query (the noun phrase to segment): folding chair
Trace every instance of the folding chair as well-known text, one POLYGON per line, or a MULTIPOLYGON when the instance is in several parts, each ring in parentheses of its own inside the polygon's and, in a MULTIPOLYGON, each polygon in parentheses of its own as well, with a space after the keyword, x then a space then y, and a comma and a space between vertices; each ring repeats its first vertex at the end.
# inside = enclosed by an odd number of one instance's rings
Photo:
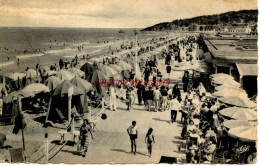
POLYGON ((65 118, 66 119, 62 113, 59 109, 55 108, 55 110, 57 113, 61 121, 64 122, 65 118))
POLYGON ((9 149, 9 151, 11 159, 11 163, 25 163, 25 158, 24 153, 22 148, 16 148, 18 149, 11 148, 13 149, 9 149))

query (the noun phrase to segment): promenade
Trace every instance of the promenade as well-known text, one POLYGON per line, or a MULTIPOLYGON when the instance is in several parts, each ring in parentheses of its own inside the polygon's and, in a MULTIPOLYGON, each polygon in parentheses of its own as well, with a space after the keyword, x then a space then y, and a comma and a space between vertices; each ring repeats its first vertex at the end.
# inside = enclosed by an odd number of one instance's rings
MULTIPOLYGON (((178 151, 178 147, 182 141, 180 137, 182 126, 180 123, 181 114, 179 112, 177 118, 177 123, 170 123, 170 113, 169 109, 164 112, 148 112, 144 105, 135 105, 133 111, 129 112, 125 109, 127 108, 126 104, 117 99, 117 111, 113 111, 105 110, 108 117, 106 120, 98 119, 98 123, 97 125, 98 131, 94 132, 94 139, 89 146, 89 148, 86 157, 82 157, 75 146, 66 146, 53 158, 48 162, 52 163, 83 164, 89 163, 93 164, 110 163, 124 164, 143 163, 159 163, 162 156, 180 158, 181 160, 185 159, 185 154, 178 151), (137 150, 137 155, 130 154, 131 150, 130 139, 126 130, 134 120, 137 122, 138 129, 137 150), (150 127, 154 128, 155 143, 153 146, 153 154, 151 158, 149 158, 145 141, 145 135, 150 127)), ((166 67, 163 60, 159 60, 159 65, 160 69, 162 72, 163 78, 167 78, 166 67)), ((170 78, 181 82, 181 71, 172 71, 170 78)), ((202 50, 196 50, 196 56, 202 53, 202 50)), ((182 97, 185 98, 184 93, 182 93, 182 97)), ((171 88, 169 92, 171 94, 171 88)))

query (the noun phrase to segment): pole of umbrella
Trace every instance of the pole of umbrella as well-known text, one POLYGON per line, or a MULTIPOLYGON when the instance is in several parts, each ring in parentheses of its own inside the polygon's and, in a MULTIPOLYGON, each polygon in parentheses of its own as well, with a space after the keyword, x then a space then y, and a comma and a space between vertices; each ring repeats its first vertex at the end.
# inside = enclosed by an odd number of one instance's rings
MULTIPOLYGON (((22 137, 23 147, 24 152, 25 150, 25 145, 24 134, 23 129, 21 129, 22 131, 22 137)), ((23 128, 23 127, 22 126, 22 128, 23 128)))
POLYGON ((137 50, 137 32, 135 29, 135 79, 137 75, 137 55, 138 57, 137 53, 138 55, 137 50))
MULTIPOLYGON (((21 113, 22 111, 22 107, 21 103, 22 105, 21 100, 21 96, 19 95, 17 96, 18 102, 18 114, 23 114, 21 113)), ((24 134, 23 130, 24 126, 20 126, 22 127, 21 131, 22 129, 22 137, 23 149, 25 152, 25 143, 24 134)), ((23 125, 23 124, 24 123, 20 124, 23 125)))
POLYGON ((45 123, 47 123, 50 110, 52 101, 52 95, 49 100, 48 108, 46 116, 45 123))
POLYGON ((71 120, 71 107, 72 101, 73 87, 72 87, 68 89, 68 119, 70 123, 71 120))

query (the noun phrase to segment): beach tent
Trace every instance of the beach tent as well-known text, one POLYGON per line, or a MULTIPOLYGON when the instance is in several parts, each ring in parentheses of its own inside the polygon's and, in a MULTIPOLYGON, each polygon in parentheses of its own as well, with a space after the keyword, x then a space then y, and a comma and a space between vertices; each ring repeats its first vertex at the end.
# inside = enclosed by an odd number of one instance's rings
POLYGON ((53 121, 57 121, 67 119, 69 119, 69 112, 71 112, 71 108, 75 107, 78 114, 83 114, 83 106, 80 97, 81 95, 85 94, 85 91, 72 84, 72 83, 66 80, 64 81, 56 87, 49 102, 49 106, 46 117, 46 122, 49 120, 53 121), (73 89, 71 98, 69 95, 69 92, 72 88, 73 89))
POLYGON ((228 131, 228 135, 234 138, 237 138, 242 141, 247 142, 255 142, 257 139, 257 129, 256 127, 248 126, 243 126, 241 127, 232 128, 228 131))
POLYGON ((54 90, 57 86, 57 85, 61 84, 62 80, 55 76, 50 76, 46 81, 45 79, 44 85, 46 85, 49 89, 50 91, 54 91, 54 90))
POLYGON ((123 68, 122 75, 124 77, 129 78, 129 72, 132 71, 130 70, 135 68, 133 67, 129 64, 122 60, 120 61, 119 61, 118 65, 122 67, 123 68))
POLYGON ((87 98, 87 94, 89 91, 95 89, 93 88, 91 83, 83 79, 78 77, 74 77, 70 82, 77 87, 83 90, 84 90, 84 94, 80 96, 81 102, 83 105, 82 104, 83 109, 86 104, 87 98))
POLYGON ((69 68, 68 71, 72 73, 78 77, 84 77, 85 75, 86 74, 82 71, 76 68, 69 68))
POLYGON ((124 61, 128 63, 130 65, 132 65, 130 66, 134 69, 135 68, 135 64, 133 60, 128 58, 124 58, 126 59, 124 61))
POLYGON ((75 78, 75 74, 72 73, 63 69, 61 71, 60 69, 57 75, 58 78, 63 81, 66 80, 71 80, 74 76, 75 78))
POLYGON ((103 71, 97 70, 93 73, 91 80, 91 84, 92 83, 94 89, 101 95, 101 94, 105 94, 108 89, 107 84, 108 80, 109 82, 109 77, 102 72, 103 71))
POLYGON ((85 74, 85 79, 89 81, 90 81, 91 78, 94 71, 98 69, 92 64, 88 62, 87 62, 79 69, 82 70, 85 74))
POLYGON ((129 64, 124 61, 120 60, 122 61, 119 61, 118 65, 122 67, 123 69, 124 70, 129 71, 134 68, 129 64))
POLYGON ((257 106, 256 103, 255 104, 252 100, 251 102, 248 98, 243 98, 236 96, 227 96, 229 97, 224 97, 219 99, 220 102, 233 106, 241 107, 246 108, 255 108, 257 106))
POLYGON ((246 108, 234 107, 228 107, 230 108, 221 109, 219 113, 225 117, 237 120, 256 121, 257 119, 257 112, 251 109, 246 108))
POLYGON ((108 66, 115 70, 118 74, 122 72, 123 71, 123 67, 119 65, 115 64, 111 64, 108 66))
POLYGON ((77 87, 83 90, 84 90, 85 93, 87 93, 91 90, 93 89, 92 84, 89 82, 83 79, 78 77, 74 77, 71 81, 70 79, 70 82, 77 87))
POLYGON ((106 76, 111 77, 112 77, 118 74, 114 69, 106 65, 103 65, 100 70, 100 71, 106 75, 106 76))

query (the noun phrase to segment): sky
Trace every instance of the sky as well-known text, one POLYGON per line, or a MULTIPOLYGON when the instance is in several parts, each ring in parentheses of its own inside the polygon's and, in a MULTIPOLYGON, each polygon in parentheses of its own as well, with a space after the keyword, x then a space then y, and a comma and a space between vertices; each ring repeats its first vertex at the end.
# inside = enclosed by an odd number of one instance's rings
POLYGON ((162 22, 170 22, 176 19, 190 18, 195 16, 217 14, 230 11, 236 11, 244 9, 257 9, 257 0, 0 0, 0 26, 23 27, 73 27, 96 28, 144 28, 162 22))

